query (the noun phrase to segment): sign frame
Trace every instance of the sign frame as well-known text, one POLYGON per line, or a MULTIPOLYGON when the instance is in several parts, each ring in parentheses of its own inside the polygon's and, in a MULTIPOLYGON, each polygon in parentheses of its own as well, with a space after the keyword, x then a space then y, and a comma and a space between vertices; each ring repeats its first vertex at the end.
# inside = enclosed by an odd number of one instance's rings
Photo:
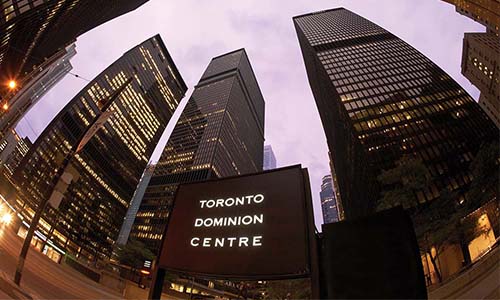
POLYGON ((178 185, 174 197, 171 211, 174 212, 178 198, 178 192, 181 186, 187 186, 195 184, 212 182, 224 180, 249 177, 267 173, 278 172, 286 170, 297 169, 300 173, 300 188, 301 208, 303 211, 303 221, 304 227, 302 233, 305 239, 304 250, 306 265, 304 272, 295 274, 257 275, 234 275, 222 274, 220 275, 186 271, 164 266, 158 262, 165 250, 163 246, 165 242, 166 234, 172 218, 169 215, 164 231, 158 256, 149 297, 151 299, 159 299, 161 292, 163 280, 166 272, 181 275, 193 277, 201 277, 209 279, 217 279, 243 281, 296 279, 301 278, 311 278, 313 296, 319 295, 319 268, 317 250, 318 245, 317 232, 315 226, 314 219, 313 206, 308 171, 299 164, 281 168, 254 173, 228 177, 211 179, 183 184, 178 185))

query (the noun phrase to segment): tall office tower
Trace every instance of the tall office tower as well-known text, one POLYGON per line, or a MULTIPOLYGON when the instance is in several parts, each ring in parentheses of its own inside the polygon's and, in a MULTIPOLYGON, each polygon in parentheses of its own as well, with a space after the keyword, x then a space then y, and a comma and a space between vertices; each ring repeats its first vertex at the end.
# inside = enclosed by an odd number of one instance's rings
POLYGON ((127 244, 131 230, 146 190, 153 175, 156 166, 155 164, 151 164, 146 167, 144 172, 138 185, 128 209, 127 213, 125 217, 116 243, 119 245, 123 245, 127 244))
MULTIPOLYGON (((113 0, 0 0, 0 82, 2 83, 14 78, 22 85, 23 78, 32 71, 33 67, 41 64, 55 53, 75 41, 78 36, 114 18, 131 11, 144 4, 148 0, 131 0, 125 1, 113 0)), ((1 83, 0 95, 5 95, 7 91, 1 83)))
POLYGON ((338 185, 345 219, 366 215, 373 211, 380 196, 380 188, 377 177, 383 169, 391 169, 403 155, 417 156, 424 162, 433 178, 430 188, 417 194, 419 201, 424 202, 438 198, 441 190, 447 188, 463 193, 471 180, 469 165, 484 141, 497 140, 498 130, 474 100, 446 73, 421 53, 394 35, 373 23, 343 8, 339 8, 293 17, 312 91, 319 111, 331 155, 333 176, 338 185))
POLYGON ((92 137, 83 149, 75 155, 67 170, 74 177, 66 192, 58 209, 48 208, 42 217, 39 230, 59 247, 86 257, 109 256, 113 245, 116 240, 130 202, 151 155, 187 88, 159 35, 156 35, 128 51, 93 80, 68 103, 46 128, 37 140, 16 171, 15 176, 19 192, 28 203, 18 208, 24 217, 30 219, 41 200, 49 197, 54 188, 53 177, 70 151, 78 142, 110 95, 118 95, 107 111, 112 112, 110 117, 92 137))
POLYGON ((21 119, 43 96, 67 74, 72 70, 70 59, 76 55, 75 44, 71 45, 59 51, 39 66, 32 73, 30 78, 26 78, 26 82, 15 94, 12 98, 8 100, 8 110, 0 110, 0 139, 5 139, 17 125, 21 119))
POLYGON ((462 60, 462 74, 472 82, 481 92, 479 100, 479 104, 490 118, 494 121, 498 128, 500 128, 500 86, 499 82, 500 74, 500 41, 499 37, 493 34, 483 33, 465 33, 462 60))
POLYGON ((337 207, 337 200, 335 196, 335 192, 333 186, 333 182, 331 174, 322 177, 322 182, 320 194, 320 198, 322 209, 323 217, 323 221, 326 225, 328 223, 339 222, 339 213, 337 207))
POLYGON ((500 32, 500 0, 442 0, 456 6, 456 11, 461 14, 470 18, 480 23, 486 27, 488 33, 494 33, 497 37, 500 32))
POLYGON ((197 85, 170 137, 158 163, 137 215, 131 236, 145 243, 154 253, 159 250, 163 233, 176 188, 179 184, 215 178, 219 178, 262 171, 264 132, 264 100, 249 61, 245 49, 240 49, 212 59, 197 85))
POLYGON ((276 168, 277 164, 276 158, 271 146, 272 145, 265 145, 264 148, 264 163, 263 170, 271 170, 276 168))

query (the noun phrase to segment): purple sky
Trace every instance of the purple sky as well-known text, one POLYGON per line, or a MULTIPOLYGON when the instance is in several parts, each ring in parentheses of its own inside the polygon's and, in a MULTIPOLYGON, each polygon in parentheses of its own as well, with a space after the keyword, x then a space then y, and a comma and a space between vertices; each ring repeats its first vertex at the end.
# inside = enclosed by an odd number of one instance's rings
MULTIPOLYGON (((159 32, 189 88, 185 101, 189 98, 193 87, 198 81, 212 57, 243 47, 247 50, 250 60, 266 102, 265 136, 267 144, 271 144, 276 155, 279 167, 299 163, 309 169, 315 208, 315 218, 319 231, 322 220, 319 196, 321 178, 329 172, 326 141, 314 100, 311 93, 293 23, 291 17, 305 13, 338 7, 344 7, 372 21, 401 38, 422 52, 453 77, 477 100, 478 92, 460 73, 463 32, 484 31, 484 27, 455 12, 454 7, 439 0, 378 0, 348 1, 314 0, 274 1, 219 0, 203 1, 189 0, 177 1, 151 0, 137 10, 105 24, 81 36, 77 41, 77 55, 72 61, 74 68, 72 72, 91 80, 127 50, 159 32)), ((32 109, 18 127, 19 133, 34 140, 62 107, 88 83, 72 76, 67 76, 32 109)), ((152 157, 157 161, 168 137, 166 132, 152 157)))

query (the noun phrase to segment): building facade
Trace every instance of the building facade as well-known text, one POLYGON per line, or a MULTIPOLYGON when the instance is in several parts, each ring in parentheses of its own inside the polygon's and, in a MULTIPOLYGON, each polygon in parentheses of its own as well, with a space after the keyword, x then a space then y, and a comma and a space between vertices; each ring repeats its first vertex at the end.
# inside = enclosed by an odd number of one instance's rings
POLYGON ((492 33, 498 36, 500 32, 500 1, 496 0, 442 0, 455 6, 457 12, 474 20, 485 26, 487 28, 487 32, 492 33))
POLYGON ((337 206, 337 200, 335 196, 335 192, 333 186, 333 182, 331 174, 322 177, 322 182, 320 194, 320 198, 323 216, 323 223, 327 224, 328 223, 339 222, 339 214, 337 206))
POLYGON ((109 109, 112 113, 102 128, 97 131, 81 151, 74 155, 67 170, 73 177, 73 181, 63 193, 64 197, 57 211, 49 206, 42 217, 39 230, 58 247, 87 258, 108 257, 116 240, 130 202, 149 159, 175 110, 187 89, 160 36, 156 35, 131 49, 95 78, 66 105, 41 134, 16 171, 15 178, 20 198, 14 204, 25 219, 30 219, 42 199, 48 199, 55 187, 55 183, 51 181, 68 154, 76 145, 111 94, 116 96, 109 109))
POLYGON ((421 159, 431 174, 432 180, 429 188, 417 193, 418 201, 422 203, 438 198, 443 188, 456 191, 463 195, 472 179, 469 170, 469 165, 483 143, 497 140, 499 131, 479 106, 452 78, 420 52, 389 32, 358 15, 343 8, 339 8, 293 17, 310 84, 321 118, 332 160, 332 176, 338 186, 344 215, 346 219, 367 215, 374 211, 382 190, 376 178, 381 171, 393 168, 398 160, 405 156, 421 159))
POLYGON ((196 87, 170 137, 159 161, 143 199, 130 237, 143 242, 154 254, 158 252, 176 189, 179 184, 184 183, 251 173, 262 171, 264 132, 264 100, 245 50, 240 49, 212 59, 196 87))
MULTIPOLYGON (((131 11, 144 4, 148 0, 132 0, 126 1, 110 0, 5 0, 0 0, 0 82, 6 82, 11 79, 16 79, 22 85, 23 78, 32 71, 34 66, 42 65, 43 61, 76 40, 78 36, 114 18, 131 11)), ((0 95, 6 95, 3 84, 0 89, 0 95)))
POLYGON ((498 128, 500 128, 500 85, 499 81, 500 77, 500 38, 494 34, 488 33, 465 33, 464 37, 462 61, 462 74, 474 85, 480 90, 479 104, 490 118, 491 118, 498 128))
POLYGON ((277 163, 275 155, 271 146, 272 145, 265 145, 264 148, 264 161, 263 170, 271 170, 276 168, 277 167, 277 163))
POLYGON ((24 157, 28 152, 33 145, 28 137, 21 138, 15 130, 11 130, 13 131, 0 143, 0 168, 3 174, 8 180, 12 180, 14 172, 24 157))
POLYGON ((8 110, 0 109, 0 138, 5 139, 12 131, 27 112, 54 86, 67 74, 73 69, 70 61, 76 54, 75 43, 59 51, 41 64, 31 73, 29 78, 26 78, 24 85, 3 105, 7 104, 8 110))

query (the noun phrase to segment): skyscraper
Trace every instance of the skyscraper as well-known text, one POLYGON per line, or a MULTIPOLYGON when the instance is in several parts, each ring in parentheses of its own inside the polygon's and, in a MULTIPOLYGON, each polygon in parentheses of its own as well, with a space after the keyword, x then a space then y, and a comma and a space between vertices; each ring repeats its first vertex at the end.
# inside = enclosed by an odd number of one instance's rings
POLYGON ((500 86, 499 82, 500 76, 500 38, 494 34, 482 33, 465 33, 462 60, 462 74, 474 84, 481 92, 479 100, 479 104, 490 118, 491 118, 498 128, 500 128, 500 86))
POLYGON ((32 143, 28 137, 21 138, 15 130, 10 133, 5 140, 4 138, 0 144, 0 169, 5 177, 11 181, 13 173, 29 150, 32 146, 32 143))
POLYGON ((406 154, 422 160, 433 178, 429 188, 417 193, 418 201, 425 202, 438 198, 442 189, 457 190, 462 196, 471 180, 469 165, 483 142, 497 140, 498 131, 476 102, 448 75, 420 52, 389 32, 358 15, 342 8, 338 8, 293 17, 312 91, 318 108, 331 154, 333 179, 338 185, 343 210, 347 219, 368 214, 373 211, 380 196, 380 185, 376 179, 382 170, 393 168, 398 160, 406 154))
POLYGON ((202 76, 175 127, 158 163, 137 215, 131 236, 143 242, 154 252, 158 252, 176 188, 180 183, 184 183, 262 171, 264 132, 264 100, 249 61, 245 50, 241 49, 213 58, 202 76))
POLYGON ((335 196, 335 192, 333 187, 333 183, 331 174, 322 177, 322 182, 320 194, 320 199, 322 208, 323 218, 324 223, 331 223, 339 221, 339 213, 337 207, 337 200, 335 196))
POLYGON ((489 33, 494 33, 497 37, 500 32, 500 1, 496 0, 442 0, 455 6, 457 12, 474 20, 480 23, 486 27, 489 33))
POLYGON ((67 74, 73 69, 70 61, 76 54, 75 43, 59 51, 55 54, 45 61, 32 72, 23 85, 8 101, 8 110, 0 110, 0 139, 5 139, 17 125, 21 118, 55 85, 67 74))
MULTIPOLYGON (((42 64, 44 60, 76 40, 78 36, 114 18, 131 11, 144 4, 148 0, 130 0, 126 1, 112 0, 9 0, 0 0, 0 31, 2 40, 0 40, 0 83, 15 78, 19 81, 27 74, 31 72, 34 66, 42 64)), ((0 95, 5 95, 4 85, 2 84, 0 90, 0 95)))
POLYGON ((105 124, 75 156, 68 169, 73 176, 73 181, 65 193, 59 209, 48 208, 42 217, 39 230, 55 244, 59 247, 86 257, 109 256, 113 245, 116 240, 128 207, 141 176, 167 124, 187 89, 161 38, 157 35, 132 48, 100 74, 69 102, 47 127, 37 140, 16 171, 15 177, 21 198, 25 203, 14 203, 25 218, 30 219, 41 200, 49 197, 55 185, 51 180, 74 144, 79 140, 109 95, 124 88, 108 110, 113 112, 105 124))
POLYGON ((271 145, 265 145, 264 148, 264 165, 263 169, 266 170, 276 169, 277 163, 275 155, 272 149, 271 145))

